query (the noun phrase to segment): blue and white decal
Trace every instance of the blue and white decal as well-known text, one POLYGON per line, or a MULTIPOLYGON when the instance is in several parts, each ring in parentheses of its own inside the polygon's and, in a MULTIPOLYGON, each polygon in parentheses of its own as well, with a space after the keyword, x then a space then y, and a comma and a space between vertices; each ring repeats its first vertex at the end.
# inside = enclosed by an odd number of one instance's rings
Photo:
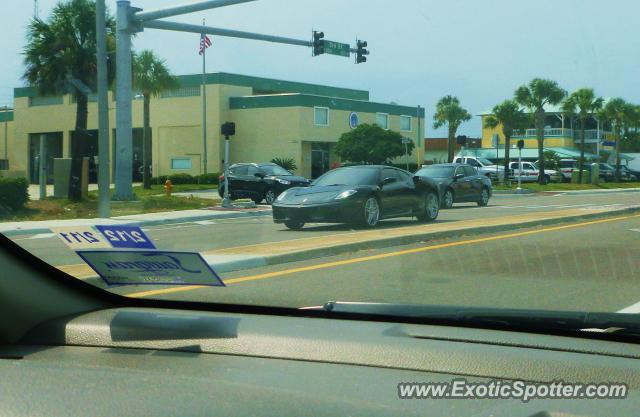
POLYGON ((128 249, 157 249, 151 240, 139 227, 133 226, 111 225, 109 226, 95 226, 109 243, 113 248, 128 249))
POLYGON ((226 286, 220 278, 199 253, 185 252, 145 251, 99 251, 77 251, 78 255, 109 285, 175 285, 226 286))

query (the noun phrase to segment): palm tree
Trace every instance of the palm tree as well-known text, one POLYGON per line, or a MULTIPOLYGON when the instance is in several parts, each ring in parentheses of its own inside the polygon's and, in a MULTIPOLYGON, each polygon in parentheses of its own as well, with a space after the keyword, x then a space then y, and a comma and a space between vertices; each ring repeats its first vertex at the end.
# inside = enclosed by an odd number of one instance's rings
POLYGON ((544 106, 548 104, 553 105, 559 104, 567 94, 555 81, 544 79, 534 78, 528 85, 524 85, 518 88, 515 92, 515 98, 516 102, 528 109, 533 113, 535 122, 536 133, 538 144, 539 169, 539 180, 540 184, 544 184, 545 180, 544 169, 544 135, 545 111, 544 106))
POLYGON ((521 109, 519 104, 513 100, 507 100, 495 106, 492 111, 492 115, 487 116, 484 121, 484 127, 493 129, 501 125, 505 141, 505 155, 504 159, 505 175, 509 172, 510 152, 510 140, 515 132, 526 128, 529 121, 529 117, 521 109))
POLYGON ((585 136, 586 120, 591 115, 601 110, 604 100, 601 98, 596 98, 593 89, 587 88, 582 88, 577 90, 567 97, 562 104, 562 110, 567 114, 575 116, 580 120, 581 142, 580 149, 578 183, 582 183, 583 168, 584 164, 585 142, 585 136))
POLYGON ((448 162, 452 162, 454 157, 454 140, 457 130, 461 123, 470 120, 471 116, 467 110, 461 107, 458 98, 450 95, 447 95, 439 100, 436 106, 436 111, 434 115, 434 129, 438 129, 442 127, 446 124, 448 125, 448 162))
POLYGON ((616 181, 620 182, 620 169, 621 161, 620 150, 622 135, 622 133, 631 120, 635 107, 621 98, 615 98, 608 101, 601 110, 599 115, 601 119, 610 123, 614 133, 616 144, 616 181))
MULTIPOLYGON (((69 190, 69 198, 73 200, 81 199, 80 181, 82 170, 82 155, 86 141, 87 133, 88 103, 87 90, 96 91, 97 79, 95 9, 95 0, 67 0, 55 6, 48 22, 36 18, 31 21, 27 30, 27 44, 24 49, 24 60, 26 68, 23 77, 29 84, 36 87, 40 95, 47 95, 71 93, 76 101, 76 121, 71 153, 72 160, 69 190)), ((111 16, 107 16, 107 25, 109 29, 107 39, 108 52, 112 54, 115 49, 115 21, 111 16)), ((112 66, 108 71, 111 82, 114 72, 112 66)))
POLYGON ((147 189, 151 188, 151 182, 149 166, 150 164, 149 158, 151 154, 150 106, 151 97, 157 97, 163 92, 177 89, 179 84, 176 78, 170 74, 164 60, 160 59, 151 50, 145 50, 134 57, 134 79, 133 81, 135 88, 141 92, 143 96, 143 158, 143 187, 147 189))

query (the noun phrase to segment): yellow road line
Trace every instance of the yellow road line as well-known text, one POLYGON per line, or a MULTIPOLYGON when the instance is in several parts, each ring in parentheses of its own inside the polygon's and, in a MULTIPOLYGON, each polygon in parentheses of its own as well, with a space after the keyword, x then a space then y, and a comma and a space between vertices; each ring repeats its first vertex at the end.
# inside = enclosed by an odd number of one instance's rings
MULTIPOLYGON (((411 249, 337 261, 302 267, 288 269, 255 275, 224 280, 227 285, 260 280, 329 268, 407 255, 447 248, 493 241, 550 232, 593 225, 639 217, 640 215, 630 215, 566 225, 551 227, 535 230, 504 234, 487 237, 452 242, 416 248, 411 249)), ((203 288, 211 288, 206 286, 186 286, 184 287, 176 287, 126 294, 126 296, 137 298, 188 291, 203 288)))

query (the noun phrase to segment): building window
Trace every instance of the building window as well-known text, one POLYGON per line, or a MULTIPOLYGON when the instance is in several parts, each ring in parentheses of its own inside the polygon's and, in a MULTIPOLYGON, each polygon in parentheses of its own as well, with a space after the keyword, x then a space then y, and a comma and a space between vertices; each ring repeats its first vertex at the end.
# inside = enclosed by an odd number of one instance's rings
POLYGON ((178 90, 165 91, 161 93, 161 98, 171 98, 190 97, 201 96, 201 86, 191 86, 189 87, 183 87, 176 89, 178 90))
POLYGON ((412 117, 410 116, 400 116, 400 130, 403 131, 411 131, 412 129, 412 117))
POLYGON ((320 107, 315 107, 314 110, 314 124, 320 126, 328 126, 329 124, 329 110, 328 108, 320 107))
POLYGON ((389 127, 389 115, 385 113, 377 113, 376 116, 376 124, 382 128, 384 129, 388 129, 389 127))
POLYGON ((29 106, 37 106, 58 105, 63 104, 63 96, 38 96, 34 97, 29 97, 29 106))
POLYGON ((178 170, 187 170, 192 169, 192 159, 190 158, 172 158, 171 161, 171 169, 178 170))

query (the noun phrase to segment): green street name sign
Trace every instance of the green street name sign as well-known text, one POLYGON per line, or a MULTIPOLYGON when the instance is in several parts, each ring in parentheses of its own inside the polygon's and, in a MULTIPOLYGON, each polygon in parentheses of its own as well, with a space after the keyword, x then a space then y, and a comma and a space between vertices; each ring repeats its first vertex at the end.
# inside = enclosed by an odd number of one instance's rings
POLYGON ((327 40, 324 40, 324 51, 326 54, 339 55, 337 56, 350 57, 350 45, 327 40))

